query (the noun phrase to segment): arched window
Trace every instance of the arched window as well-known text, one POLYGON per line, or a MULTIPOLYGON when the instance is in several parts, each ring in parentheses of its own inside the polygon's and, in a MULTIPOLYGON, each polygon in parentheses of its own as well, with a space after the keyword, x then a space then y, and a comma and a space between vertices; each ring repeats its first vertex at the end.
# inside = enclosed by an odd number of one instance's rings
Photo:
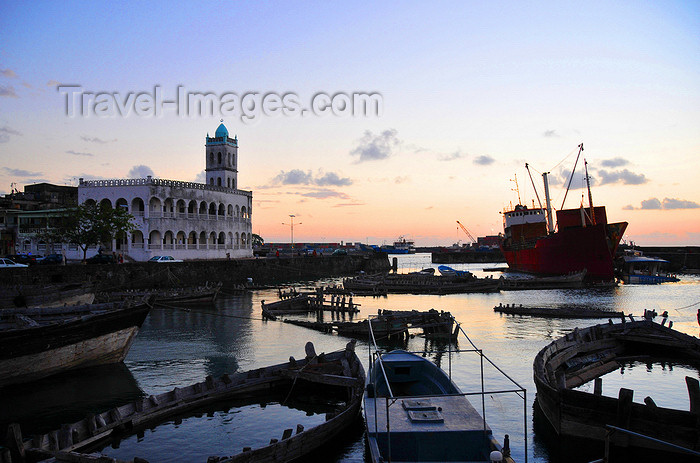
POLYGON ((230 188, 231 188, 231 179, 229 178, 227 178, 227 187, 230 188))
POLYGON ((217 186, 222 186, 222 181, 221 177, 218 177, 217 180, 217 186))
POLYGON ((218 152, 217 155, 218 164, 220 165, 222 162, 222 157, 221 152, 218 152))
POLYGON ((214 179, 212 178, 210 178, 210 184, 213 185, 214 183, 214 179))

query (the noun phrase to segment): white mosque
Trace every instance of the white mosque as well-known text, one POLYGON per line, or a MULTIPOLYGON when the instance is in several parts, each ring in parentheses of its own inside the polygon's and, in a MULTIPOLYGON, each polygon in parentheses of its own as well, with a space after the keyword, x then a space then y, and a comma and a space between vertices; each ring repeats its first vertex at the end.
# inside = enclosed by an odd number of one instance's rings
MULTIPOLYGON (((206 136, 206 184, 152 178, 134 179, 86 180, 81 178, 79 183, 78 202, 92 202, 125 208, 136 218, 137 230, 124 240, 116 240, 109 251, 123 254, 136 261, 145 261, 156 255, 170 255, 178 259, 201 259, 240 258, 252 256, 251 236, 252 192, 238 189, 238 137, 231 138, 222 121, 213 137, 206 136)), ((70 245, 66 256, 70 259, 82 258, 82 251, 70 245)), ((98 251, 92 250, 88 256, 98 251)))

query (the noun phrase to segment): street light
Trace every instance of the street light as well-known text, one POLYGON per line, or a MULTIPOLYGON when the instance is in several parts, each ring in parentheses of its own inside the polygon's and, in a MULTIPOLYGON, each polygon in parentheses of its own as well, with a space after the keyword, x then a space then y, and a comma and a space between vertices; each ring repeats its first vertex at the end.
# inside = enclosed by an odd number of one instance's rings
MULTIPOLYGON (((291 241, 291 245, 292 251, 294 248, 294 236, 293 232, 294 228, 294 219, 295 215, 289 215, 290 219, 290 224, 289 222, 290 227, 291 241)), ((296 225, 301 225, 302 223, 300 222, 296 225)), ((286 223, 282 223, 283 225, 287 225, 286 223)))

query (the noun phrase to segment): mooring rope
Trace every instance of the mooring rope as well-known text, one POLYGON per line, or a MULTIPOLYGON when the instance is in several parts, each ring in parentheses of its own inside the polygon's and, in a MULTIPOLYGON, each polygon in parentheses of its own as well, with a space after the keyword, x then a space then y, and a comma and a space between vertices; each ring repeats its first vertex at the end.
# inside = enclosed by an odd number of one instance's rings
POLYGON ((700 301, 699 301, 695 303, 684 307, 673 309, 679 311, 685 309, 695 306, 699 304, 700 304, 700 301))

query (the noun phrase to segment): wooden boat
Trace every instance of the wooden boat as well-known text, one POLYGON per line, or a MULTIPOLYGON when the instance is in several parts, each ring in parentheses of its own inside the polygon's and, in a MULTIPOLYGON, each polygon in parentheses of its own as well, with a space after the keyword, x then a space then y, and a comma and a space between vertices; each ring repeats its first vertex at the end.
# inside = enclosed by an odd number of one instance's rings
POLYGON ((368 276, 363 275, 353 278, 347 278, 342 282, 346 290, 361 292, 365 294, 376 292, 422 294, 449 294, 483 292, 499 292, 499 280, 491 278, 479 278, 468 272, 464 275, 440 276, 421 274, 392 274, 368 276))
POLYGON ((120 300, 126 297, 142 297, 153 296, 155 304, 160 305, 205 304, 213 303, 216 299, 224 283, 218 282, 216 283, 210 283, 200 286, 172 288, 141 290, 132 290, 104 293, 98 294, 98 300, 106 302, 116 300, 120 300))
POLYGON ((554 308, 546 307, 535 307, 511 304, 504 305, 501 303, 493 308, 495 312, 511 315, 523 315, 539 317, 556 318, 611 318, 620 319, 626 316, 622 311, 612 311, 583 307, 558 307, 554 308))
POLYGON ((90 304, 95 300, 95 295, 92 284, 68 284, 64 285, 22 285, 4 286, 0 287, 0 309, 8 308, 31 307, 60 307, 65 305, 86 304, 90 304))
MULTIPOLYGON (((599 377, 620 367, 621 357, 626 362, 641 356, 647 361, 655 357, 679 363, 697 364, 700 359, 700 340, 648 319, 624 323, 595 325, 584 329, 578 329, 543 348, 537 355, 534 362, 534 379, 537 390, 536 402, 558 435, 591 439, 602 441, 606 439, 606 425, 615 426, 689 449, 700 450, 700 389, 696 378, 685 377, 690 398, 690 411, 658 407, 649 396, 642 403, 632 402, 634 391, 622 387, 617 398, 601 396, 602 381, 599 377), (592 380, 596 381, 594 393, 573 389, 592 380)), ((656 442, 618 433, 611 437, 611 444, 628 447, 659 448, 656 442)), ((662 447, 666 452, 671 449, 662 447)))
MULTIPOLYGON (((393 461, 400 462, 484 462, 501 461, 512 463, 507 434, 503 448, 497 441, 485 420, 447 373, 426 358, 400 349, 382 355, 376 347, 376 341, 372 340, 375 350, 369 371, 364 401, 364 408, 369 454, 373 463, 393 461)), ((523 395, 524 389, 508 378, 518 388, 512 391, 523 395)), ((497 391, 487 392, 482 389, 482 398, 497 391)))
POLYGON ((542 289, 577 288, 583 287, 586 270, 563 275, 515 278, 511 277, 506 278, 502 276, 499 279, 501 290, 519 290, 542 289))
MULTIPOLYGON (((269 397, 270 392, 276 390, 286 394, 303 394, 306 385, 316 385, 342 392, 346 398, 335 412, 327 414, 325 422, 308 430, 298 425, 295 432, 291 429, 284 430, 279 439, 272 439, 269 445, 254 449, 246 447, 241 453, 233 456, 210 456, 207 461, 226 463, 256 462, 263 463, 282 463, 301 458, 330 440, 349 426, 359 415, 366 374, 354 350, 355 341, 351 341, 344 350, 326 354, 316 354, 313 344, 307 342, 305 359, 297 360, 291 357, 289 362, 215 378, 210 376, 203 381, 154 396, 145 397, 135 402, 93 415, 73 424, 63 425, 60 429, 26 440, 20 449, 14 449, 15 453, 23 452, 29 461, 37 461, 44 458, 67 457, 66 461, 82 461, 89 456, 84 453, 103 447, 107 443, 155 426, 172 418, 217 402, 235 399, 247 399, 263 396, 269 397)), ((13 442, 22 442, 21 431, 15 427, 13 442)), ((114 461, 108 457, 92 455, 100 461, 114 461)))
POLYGON ((133 340, 151 308, 150 300, 137 299, 113 303, 47 308, 3 309, 0 313, 0 386, 34 380, 67 370, 96 365, 120 362, 125 358, 133 340))

